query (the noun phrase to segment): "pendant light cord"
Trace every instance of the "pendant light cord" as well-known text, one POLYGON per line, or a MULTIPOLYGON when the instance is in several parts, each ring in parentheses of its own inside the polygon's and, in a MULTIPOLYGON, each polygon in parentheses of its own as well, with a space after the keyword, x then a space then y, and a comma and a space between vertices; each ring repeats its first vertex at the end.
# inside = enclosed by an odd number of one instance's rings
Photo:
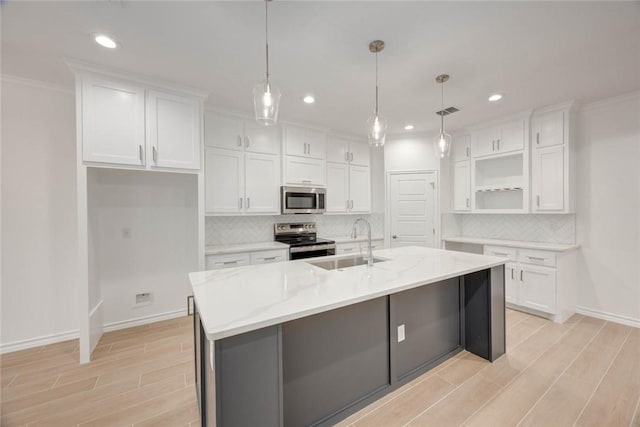
POLYGON ((444 82, 442 82, 441 85, 441 109, 440 113, 441 117, 441 126, 440 133, 443 134, 444 132, 444 115, 443 100, 444 86, 444 82))
POLYGON ((375 55, 375 81, 376 85, 375 102, 375 114, 377 117, 379 112, 378 105, 378 52, 376 52, 375 55))
POLYGON ((266 77, 267 87, 269 84, 269 53, 268 32, 268 0, 265 0, 265 32, 266 54, 266 77))

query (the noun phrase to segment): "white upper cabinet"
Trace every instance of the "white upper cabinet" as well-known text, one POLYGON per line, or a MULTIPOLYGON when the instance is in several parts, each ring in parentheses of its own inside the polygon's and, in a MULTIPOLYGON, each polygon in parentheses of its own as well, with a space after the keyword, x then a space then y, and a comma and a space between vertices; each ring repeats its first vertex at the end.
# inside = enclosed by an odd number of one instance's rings
POLYGON ((200 169, 200 101, 191 97, 179 96, 150 90, 147 97, 147 137, 152 151, 147 153, 151 167, 161 167, 185 169, 200 169))
POLYGON ((334 136, 329 136, 327 139, 327 162, 350 164, 364 166, 370 166, 370 156, 369 145, 366 143, 354 141, 334 136))
POLYGON ((83 161, 127 165, 145 166, 145 89, 138 86, 86 76, 82 78, 81 100, 82 151, 83 161))
POLYGON ((365 166, 369 167, 371 162, 370 157, 370 151, 368 143, 356 142, 351 142, 349 146, 350 158, 350 163, 353 165, 365 166))
POLYGON ((204 138, 205 146, 229 149, 238 150, 242 150, 244 145, 244 130, 243 123, 240 119, 231 118, 208 112, 205 115, 204 138))
POLYGON ((274 155, 253 153, 247 153, 245 159, 245 202, 244 209, 246 213, 279 213, 279 164, 278 157, 274 155))
POLYGON ((207 147, 205 149, 205 209, 207 213, 218 214, 231 214, 243 212, 245 203, 244 198, 244 166, 243 153, 234 150, 230 150, 207 147))
POLYGON ((285 184, 291 185, 314 186, 325 186, 325 161, 323 160, 293 156, 285 156, 285 165, 284 169, 285 180, 285 184))
POLYGON ((558 111, 552 111, 540 114, 535 116, 532 122, 532 146, 536 148, 564 144, 564 125, 565 111, 562 110, 558 111))
POLYGON ((321 159, 325 159, 326 155, 326 135, 324 132, 292 126, 287 126, 284 128, 285 154, 289 155, 321 159))
POLYGON ((457 162, 454 165, 454 211, 467 211, 471 210, 471 183, 470 162, 468 159, 467 161, 457 162))
POLYGON ((475 130, 472 134, 472 151, 473 157, 481 157, 485 156, 505 153, 524 149, 527 135, 527 120, 523 119, 508 121, 498 125, 494 125, 475 130))
POLYGON ((469 135, 460 135, 454 137, 452 143, 452 156, 454 162, 458 162, 462 161, 469 160, 471 155, 470 150, 471 145, 470 142, 471 139, 469 135))
POLYGON ((368 167, 362 166, 350 166, 349 181, 350 211, 352 213, 368 213, 371 211, 370 192, 370 171, 368 167))
POLYGON ((245 127, 244 146, 246 151, 251 152, 267 154, 279 154, 280 150, 280 129, 276 126, 267 126, 254 122, 245 122, 245 127))
POLYGON ((128 83, 124 80, 114 80, 89 73, 76 76, 80 82, 79 98, 82 154, 83 161, 125 166, 136 166, 148 169, 164 169, 199 170, 201 163, 201 101, 199 97, 171 91, 167 92, 136 84, 128 83))
POLYGON ((564 146, 552 146, 533 150, 532 158, 532 194, 534 198, 533 205, 534 211, 562 211, 564 208, 564 146))

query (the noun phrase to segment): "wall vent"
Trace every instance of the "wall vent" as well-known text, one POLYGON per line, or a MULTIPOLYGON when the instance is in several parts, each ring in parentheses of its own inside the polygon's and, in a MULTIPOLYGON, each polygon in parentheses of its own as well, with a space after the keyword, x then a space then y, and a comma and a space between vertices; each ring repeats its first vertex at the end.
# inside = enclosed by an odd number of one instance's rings
POLYGON ((461 110, 453 106, 452 106, 436 112, 436 114, 440 116, 444 116, 452 114, 461 110))

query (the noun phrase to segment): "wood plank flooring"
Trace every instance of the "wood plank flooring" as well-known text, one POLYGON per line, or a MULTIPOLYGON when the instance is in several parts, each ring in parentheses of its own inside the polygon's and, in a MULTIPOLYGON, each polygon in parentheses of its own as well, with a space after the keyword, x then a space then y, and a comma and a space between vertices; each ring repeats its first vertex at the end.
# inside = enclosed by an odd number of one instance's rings
MULTIPOLYGON (((579 315, 560 325, 516 311, 507 310, 507 354, 492 364, 467 352, 463 352, 343 421, 339 426, 488 426, 601 427, 605 426, 640 427, 640 330, 579 315)), ((199 426, 194 384, 192 329, 192 318, 180 318, 104 334, 94 354, 93 361, 87 365, 78 365, 78 344, 75 340, 8 354, 0 356, 0 426, 199 426)))

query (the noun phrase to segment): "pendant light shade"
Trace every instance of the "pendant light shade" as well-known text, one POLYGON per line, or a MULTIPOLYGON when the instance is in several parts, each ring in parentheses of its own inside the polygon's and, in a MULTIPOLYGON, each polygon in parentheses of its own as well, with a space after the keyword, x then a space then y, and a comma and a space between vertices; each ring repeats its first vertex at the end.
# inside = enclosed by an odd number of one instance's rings
POLYGON ((277 124, 278 111, 281 95, 280 91, 271 84, 269 69, 269 54, 268 31, 268 5, 271 0, 265 0, 265 40, 266 76, 265 80, 254 86, 253 92, 255 115, 256 121, 268 126, 277 124))
POLYGON ((383 146, 386 138, 387 122, 379 113, 378 86, 378 53, 384 49, 384 42, 380 40, 374 40, 369 45, 369 51, 375 54, 376 71, 375 78, 376 85, 375 92, 375 104, 374 115, 369 118, 367 122, 368 130, 368 141, 370 145, 378 147, 383 146))
POLYGON ((437 153, 440 158, 448 157, 450 153, 451 147, 451 136, 445 132, 444 123, 444 92, 444 83, 448 81, 450 76, 446 74, 444 74, 436 77, 435 81, 441 85, 441 108, 438 114, 441 116, 441 124, 439 133, 436 137, 436 141, 435 145, 437 153))

